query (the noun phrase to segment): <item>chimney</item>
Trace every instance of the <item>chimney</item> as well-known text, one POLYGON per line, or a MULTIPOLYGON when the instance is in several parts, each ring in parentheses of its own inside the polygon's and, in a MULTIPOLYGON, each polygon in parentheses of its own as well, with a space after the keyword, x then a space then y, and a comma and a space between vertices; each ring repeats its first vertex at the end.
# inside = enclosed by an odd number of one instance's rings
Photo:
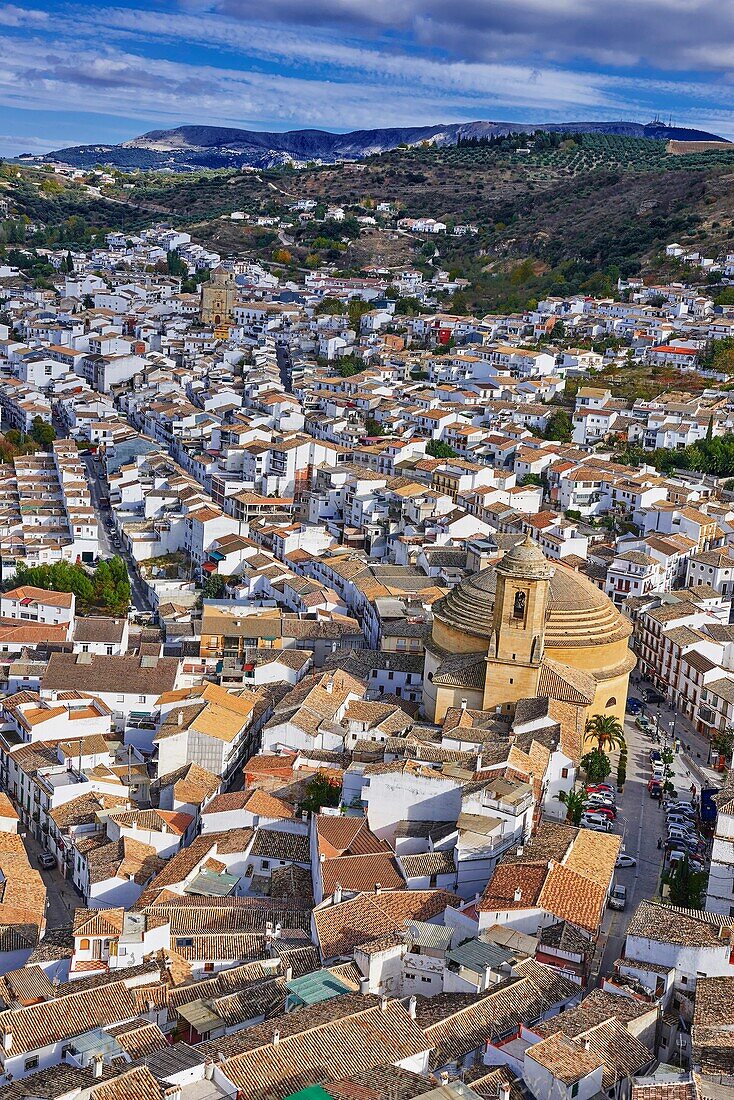
POLYGON ((520 844, 517 848, 516 853, 519 857, 522 855, 524 851, 524 846, 520 844))
POLYGON ((368 995, 369 991, 369 977, 360 977, 359 989, 360 995, 364 996, 368 995))
POLYGON ((501 1083, 499 1087, 498 1094, 498 1100, 510 1100, 511 1092, 509 1084, 505 1083, 501 1083))
POLYGON ((177 718, 177 723, 179 727, 182 727, 183 723, 183 711, 179 710, 177 718))
POLYGON ((386 995, 381 995, 380 1000, 380 1008, 383 1013, 387 1011, 388 999, 386 995))
POLYGON ((461 702, 461 710, 464 711, 467 709, 467 699, 462 697, 461 702))
POLYGON ((408 1012, 411 1019, 416 1020, 416 1012, 417 1000, 415 995, 411 995, 408 1005, 408 1012))
POLYGON ((280 1032, 276 1029, 273 1033, 272 1041, 273 1045, 278 1045, 280 1041, 280 1032))
POLYGON ((291 981, 293 978, 293 971, 292 966, 286 967, 284 978, 286 983, 291 981))
POLYGON ((165 1100, 181 1100, 181 1094, 182 1090, 180 1084, 176 1084, 165 1090, 164 1094, 165 1100))
POLYGON ((374 891, 375 895, 379 895, 381 892, 381 885, 380 883, 376 883, 374 889, 374 891))
POLYGON ((585 1052, 589 1052, 590 1050, 590 1041, 587 1037, 584 1040, 584 1048, 585 1052))
POLYGON ((93 1059, 92 1064, 93 1076, 96 1080, 102 1077, 104 1066, 104 1061, 102 1055, 96 1055, 93 1059))
POLYGON ((333 893, 332 900, 332 904, 337 905, 341 903, 342 899, 342 887, 340 883, 336 883, 333 893))
POLYGON ((8 1052, 11 1050, 13 1043, 13 1031, 5 1030, 2 1037, 3 1045, 5 1051, 8 1052))
POLYGON ((327 693, 331 695, 333 691, 333 675, 328 678, 324 684, 324 688, 327 693))
POLYGON ((522 897, 522 892, 519 887, 514 890, 514 900, 516 903, 521 901, 522 897))
POLYGON ((207 1057, 204 1064, 204 1076, 205 1080, 211 1081, 213 1077, 214 1069, 214 1062, 211 1057, 207 1057))
POLYGON ((271 921, 267 921, 265 928, 265 935, 267 940, 272 938, 273 930, 273 926, 271 921))

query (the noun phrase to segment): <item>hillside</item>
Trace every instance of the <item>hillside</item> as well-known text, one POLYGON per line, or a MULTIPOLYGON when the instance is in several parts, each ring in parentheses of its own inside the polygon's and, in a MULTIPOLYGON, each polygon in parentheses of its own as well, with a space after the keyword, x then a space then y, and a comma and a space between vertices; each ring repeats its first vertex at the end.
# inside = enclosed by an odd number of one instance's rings
POLYGON ((237 253, 277 261, 295 270, 331 264, 341 271, 355 273, 370 265, 442 267, 471 280, 471 288, 452 304, 478 310, 519 309, 543 294, 568 291, 613 292, 618 276, 643 272, 661 277, 682 275, 676 265, 660 257, 671 239, 713 255, 734 249, 734 148, 668 155, 665 141, 611 134, 535 137, 495 135, 490 141, 463 138, 455 145, 402 148, 362 160, 296 170, 290 166, 245 172, 234 170, 118 175, 115 185, 100 189, 60 179, 47 169, 7 169, 0 185, 17 213, 47 227, 31 240, 38 244, 92 243, 104 227, 132 232, 161 218, 189 228, 195 239, 225 254, 237 253), (371 212, 380 201, 391 202, 398 216, 432 216, 449 224, 469 223, 477 228, 476 235, 426 237, 397 230, 394 217, 362 230, 354 216, 371 212), (347 212, 346 222, 300 221, 291 211, 295 199, 314 198, 324 216, 327 204, 340 204, 347 212), (259 227, 227 217, 234 210, 284 219, 284 228, 259 227))
MULTIPOLYGON (((538 125, 509 122, 477 121, 472 123, 360 130, 341 134, 318 130, 296 130, 279 133, 210 126, 184 126, 167 130, 154 130, 117 145, 99 144, 61 148, 35 160, 60 162, 87 168, 100 164, 126 169, 170 169, 182 171, 198 168, 218 168, 252 166, 263 168, 293 162, 301 164, 314 161, 325 163, 359 159, 406 145, 435 144, 439 146, 452 145, 464 139, 482 139, 536 131, 538 125)), ((669 126, 657 121, 647 124, 619 122, 576 122, 543 124, 542 129, 548 132, 603 134, 659 140, 696 141, 718 140, 716 136, 703 131, 669 126)))

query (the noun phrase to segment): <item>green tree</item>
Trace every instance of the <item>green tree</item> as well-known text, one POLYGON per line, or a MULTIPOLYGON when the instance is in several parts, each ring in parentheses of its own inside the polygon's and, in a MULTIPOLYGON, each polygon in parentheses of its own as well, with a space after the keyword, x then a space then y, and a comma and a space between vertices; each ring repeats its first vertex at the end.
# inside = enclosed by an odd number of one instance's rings
POLYGON ((581 766, 586 773, 587 778, 590 783, 595 783, 600 782, 607 778, 611 771, 611 764, 606 753, 597 748, 595 748, 583 756, 580 761, 581 766))
POLYGON ((228 582, 229 578, 219 574, 211 574, 206 578, 202 587, 202 599, 222 599, 228 582))
POLYGON ((734 751, 734 729, 729 727, 723 730, 718 731, 712 736, 711 740, 712 746, 724 761, 727 767, 730 765, 733 751, 734 751))
POLYGON ((557 797, 566 807, 566 819, 567 823, 579 826, 581 819, 587 800, 586 792, 580 789, 573 789, 569 791, 561 791, 557 797))
POLYGON ((457 453, 451 446, 440 440, 430 440, 426 446, 426 453, 429 457, 444 459, 458 457, 457 453))
POLYGON ((707 877, 705 873, 692 871, 688 857, 686 854, 677 864, 668 881, 669 891, 669 899, 672 904, 684 908, 699 909, 703 907, 707 877))
POLYGON ((570 414, 564 409, 559 408, 550 415, 543 433, 544 438, 550 441, 570 442, 573 434, 573 426, 570 414))
POLYGON ((35 442, 45 450, 49 450, 56 437, 56 432, 52 425, 44 421, 38 416, 33 419, 30 435, 35 442))
POLYGON ((314 311, 314 316, 325 315, 333 316, 336 315, 343 315, 345 311, 344 303, 338 298, 331 296, 327 296, 322 299, 316 307, 314 311))
POLYGON ((628 756, 626 744, 620 749, 617 768, 617 785, 620 790, 623 788, 626 781, 627 769, 627 762, 628 756))
POLYGON ((365 429, 368 436, 384 436, 385 432, 383 427, 379 421, 371 417, 368 417, 365 422, 365 429))
POLYGON ((586 733, 597 741, 599 751, 614 750, 623 746, 625 742, 623 728, 617 718, 612 715, 595 714, 586 724, 586 733))
POLYGON ((302 803, 302 809, 309 812, 318 813, 323 806, 332 807, 338 806, 340 802, 340 788, 331 783, 327 775, 322 772, 318 772, 306 785, 305 797, 302 803))
POLYGON ((366 301, 359 299, 353 299, 349 302, 348 309, 348 316, 351 327, 359 332, 360 322, 363 315, 370 311, 371 307, 366 301))

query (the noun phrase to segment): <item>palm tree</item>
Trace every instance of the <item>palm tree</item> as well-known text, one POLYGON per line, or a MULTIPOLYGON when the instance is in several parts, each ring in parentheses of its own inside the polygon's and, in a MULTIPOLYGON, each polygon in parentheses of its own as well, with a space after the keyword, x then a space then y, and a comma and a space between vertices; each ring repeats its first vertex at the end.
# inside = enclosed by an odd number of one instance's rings
POLYGON ((586 723, 586 733, 596 740, 599 751, 612 751, 625 745, 624 729, 617 718, 612 715, 595 714, 586 723))
POLYGON ((579 826, 587 799, 587 793, 582 789, 572 789, 571 791, 559 791, 558 798, 566 807, 566 819, 567 823, 579 826))

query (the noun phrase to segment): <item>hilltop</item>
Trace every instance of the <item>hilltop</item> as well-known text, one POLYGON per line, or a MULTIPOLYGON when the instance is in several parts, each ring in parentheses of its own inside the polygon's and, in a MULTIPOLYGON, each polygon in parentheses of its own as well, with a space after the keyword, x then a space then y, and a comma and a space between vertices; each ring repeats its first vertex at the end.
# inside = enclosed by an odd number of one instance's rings
POLYGON ((60 148, 34 160, 63 162, 78 167, 90 167, 101 164, 130 169, 186 171, 193 168, 272 167, 278 164, 354 160, 395 149, 403 145, 414 146, 426 143, 440 146, 453 145, 462 140, 490 138, 537 131, 598 134, 645 138, 649 140, 704 141, 723 140, 705 131, 669 126, 656 120, 647 124, 622 121, 600 122, 571 122, 548 124, 481 121, 420 127, 379 128, 337 133, 313 129, 294 130, 280 133, 211 126, 182 126, 172 129, 151 131, 117 145, 97 144, 60 148))

